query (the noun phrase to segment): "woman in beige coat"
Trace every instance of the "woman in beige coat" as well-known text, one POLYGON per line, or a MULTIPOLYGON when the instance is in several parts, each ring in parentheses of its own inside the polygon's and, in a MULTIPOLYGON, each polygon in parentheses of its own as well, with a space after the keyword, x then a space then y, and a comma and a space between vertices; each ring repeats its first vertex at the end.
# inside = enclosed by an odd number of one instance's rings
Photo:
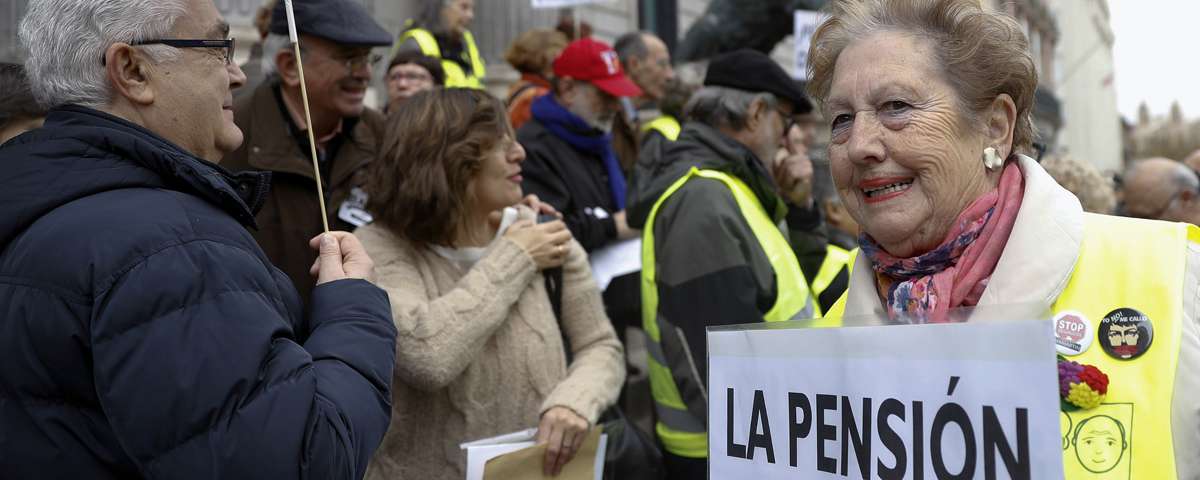
POLYGON ((514 137, 501 102, 480 90, 448 89, 421 93, 402 105, 390 121, 382 153, 374 164, 368 192, 375 223, 356 232, 376 263, 377 283, 388 292, 398 333, 391 426, 366 475, 372 479, 462 479, 466 469, 461 443, 538 426, 537 440, 548 445, 544 469, 554 475, 572 458, 603 409, 614 403, 625 376, 622 348, 606 315, 583 250, 560 220, 536 224, 534 211, 524 206, 508 207, 521 202, 520 165, 525 153, 514 137), (556 317, 545 287, 543 271, 562 267, 561 323, 556 317), (571 348, 572 363, 567 366, 565 348, 571 348))

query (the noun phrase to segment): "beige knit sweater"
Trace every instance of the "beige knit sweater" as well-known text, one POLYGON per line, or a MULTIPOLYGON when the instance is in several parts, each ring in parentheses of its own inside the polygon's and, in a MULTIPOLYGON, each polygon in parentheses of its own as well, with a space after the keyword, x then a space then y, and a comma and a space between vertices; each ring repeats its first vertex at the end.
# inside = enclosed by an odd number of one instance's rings
POLYGON ((458 448, 461 443, 538 426, 541 413, 553 406, 568 407, 594 424, 602 410, 614 403, 625 377, 623 350, 607 317, 583 249, 573 240, 563 271, 563 323, 575 358, 568 371, 560 330, 544 287, 543 277, 528 254, 503 236, 494 241, 480 261, 466 273, 429 249, 420 249, 381 226, 371 225, 355 231, 376 265, 377 284, 388 292, 398 332, 390 427, 365 476, 368 480, 459 480, 465 477, 465 453, 458 448))

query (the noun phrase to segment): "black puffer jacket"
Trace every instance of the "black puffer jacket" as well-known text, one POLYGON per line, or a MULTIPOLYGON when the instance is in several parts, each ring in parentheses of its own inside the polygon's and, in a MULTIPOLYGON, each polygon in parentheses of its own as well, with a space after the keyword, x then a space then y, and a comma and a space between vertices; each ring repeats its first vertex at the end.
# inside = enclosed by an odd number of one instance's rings
POLYGON ((251 205, 261 202, 269 181, 262 173, 233 176, 217 166, 194 157, 139 126, 94 110, 69 106, 52 111, 42 129, 20 136, 0 148, 0 375, 0 477, 17 479, 202 478, 359 478, 388 426, 395 334, 386 293, 362 280, 339 280, 316 288, 311 314, 305 319, 295 288, 280 271, 272 267, 245 227, 254 225, 251 205))

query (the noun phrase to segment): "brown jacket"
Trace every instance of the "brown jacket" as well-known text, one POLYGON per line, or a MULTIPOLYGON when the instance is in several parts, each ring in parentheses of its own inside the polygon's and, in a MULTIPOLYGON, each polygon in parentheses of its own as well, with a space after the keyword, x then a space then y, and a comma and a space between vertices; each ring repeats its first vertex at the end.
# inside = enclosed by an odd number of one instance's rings
MULTIPOLYGON (((290 131, 290 122, 277 99, 275 91, 278 81, 269 79, 260 84, 255 90, 235 103, 235 122, 246 137, 240 148, 223 159, 221 165, 234 171, 249 170, 263 170, 273 172, 271 189, 264 205, 257 215, 258 230, 252 233, 273 264, 285 272, 292 280, 306 305, 316 281, 308 272, 317 254, 308 247, 308 241, 323 231, 311 157, 307 150, 303 151, 290 131)), ((328 179, 323 178, 327 211, 330 229, 350 231, 355 227, 338 218, 338 210, 354 188, 365 184, 368 163, 374 158, 383 135, 384 117, 374 110, 365 109, 362 116, 342 135, 349 135, 335 155, 328 179)))

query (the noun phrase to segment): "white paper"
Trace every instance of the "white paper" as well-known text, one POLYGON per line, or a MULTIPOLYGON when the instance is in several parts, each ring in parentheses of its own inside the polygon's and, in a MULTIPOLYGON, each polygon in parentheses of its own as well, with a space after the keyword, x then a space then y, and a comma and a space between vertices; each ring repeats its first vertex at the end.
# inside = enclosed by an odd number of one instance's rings
MULTIPOLYGON (((467 461, 466 480, 482 480, 486 463, 493 458, 535 445, 537 428, 532 428, 525 430, 460 444, 460 449, 465 450, 467 461)), ((606 452, 607 434, 601 433, 594 466, 595 480, 602 480, 606 452)))
POLYGON ((818 26, 828 18, 827 14, 818 11, 796 10, 794 14, 794 31, 795 67, 793 73, 794 78, 801 79, 807 79, 807 58, 812 38, 818 26))
MULTIPOLYGON (((970 428, 975 460, 972 478, 984 478, 986 457, 995 458, 996 478, 1062 478, 1062 449, 1059 431, 1059 399, 1052 326, 1049 321, 1014 321, 999 323, 865 327, 818 329, 765 329, 709 332, 709 452, 711 478, 752 478, 759 480, 791 478, 878 478, 880 465, 890 468, 897 465, 896 446, 904 451, 905 479, 915 477, 915 412, 921 410, 922 477, 935 478, 932 431, 943 406, 960 405, 970 428), (1006 444, 1019 457, 1018 425, 1022 416, 1027 419, 1025 456, 1017 463, 1030 465, 1030 476, 1011 475, 996 445, 1006 444), (751 425, 758 396, 762 396, 759 423, 754 429, 759 447, 751 448, 751 425), (903 419, 891 414, 880 419, 881 406, 890 400, 899 402, 903 419), (845 440, 850 423, 863 439, 865 449, 845 440), (992 424, 990 445, 983 438, 990 407, 992 424), (886 446, 880 423, 884 422, 895 435, 886 446), (798 423, 794 459, 791 427, 793 419, 798 423), (867 472, 859 471, 859 451, 866 460, 867 472), (766 444, 772 447, 775 462, 768 462, 766 444), (820 468, 819 457, 837 460, 820 468), (819 408, 817 395, 823 396, 825 407, 819 408), (871 399, 868 414, 864 399, 871 399), (819 434, 822 425, 830 429, 819 434), (743 446, 746 455, 737 456, 743 446)), ((960 423, 942 422, 941 463, 951 475, 966 469, 968 449, 960 423)))
POLYGON ((614 278, 641 270, 641 237, 625 240, 614 243, 592 252, 589 257, 593 276, 597 283, 600 290, 604 291, 614 278))

